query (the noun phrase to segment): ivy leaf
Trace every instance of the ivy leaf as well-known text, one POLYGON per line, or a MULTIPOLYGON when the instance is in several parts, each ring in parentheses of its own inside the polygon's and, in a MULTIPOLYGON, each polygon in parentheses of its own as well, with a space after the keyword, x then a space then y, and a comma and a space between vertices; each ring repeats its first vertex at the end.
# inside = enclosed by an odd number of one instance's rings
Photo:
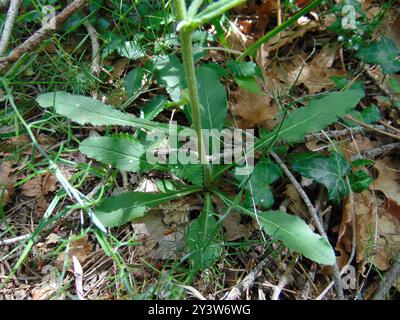
POLYGON ((367 190, 373 181, 372 177, 368 175, 368 173, 363 170, 360 170, 353 173, 349 176, 350 184, 353 191, 357 193, 361 193, 362 191, 367 190))
POLYGON ((292 169, 297 172, 306 177, 312 179, 318 183, 323 184, 328 190, 329 199, 333 200, 337 200, 342 196, 348 195, 349 191, 348 185, 344 177, 351 172, 351 165, 345 160, 341 154, 337 153, 333 153, 328 157, 324 157, 316 156, 292 161, 292 169))
POLYGON ((222 129, 227 112, 227 98, 225 89, 219 80, 217 72, 210 68, 204 66, 196 68, 196 73, 200 103, 200 114, 202 126, 203 129, 222 129))
POLYGON ((215 215, 212 211, 211 208, 210 200, 206 198, 205 208, 201 212, 198 218, 197 218, 190 224, 186 238, 186 243, 187 249, 190 255, 189 257, 191 261, 193 269, 198 270, 203 270, 212 266, 221 255, 222 249, 220 241, 221 240, 220 231, 221 226, 217 222, 215 215))
MULTIPOLYGON (((262 206, 266 209, 272 206, 274 202, 274 197, 270 187, 270 185, 280 178, 282 171, 279 166, 267 159, 262 159, 258 163, 254 169, 248 182, 246 183, 245 188, 247 192, 248 197, 246 200, 246 205, 251 206, 251 191, 254 198, 255 203, 262 206)), ((241 176, 237 176, 238 181, 243 181, 247 177, 241 176)))
POLYGON ((303 141, 306 134, 315 132, 338 120, 338 118, 345 115, 356 106, 364 94, 358 90, 349 90, 344 92, 332 92, 319 99, 315 99, 310 102, 308 106, 296 110, 290 113, 289 115, 282 125, 275 129, 268 139, 275 136, 276 133, 279 138, 289 142, 294 143, 303 141))
POLYGON ((399 48, 397 48, 395 42, 389 38, 383 37, 379 42, 375 42, 371 44, 366 47, 360 49, 357 54, 356 57, 368 63, 373 64, 377 64, 381 66, 384 74, 391 74, 400 71, 400 61, 396 60, 400 52, 399 48))
POLYGON ((53 106, 58 114, 62 115, 82 125, 87 124, 91 124, 95 126, 114 125, 129 126, 139 128, 164 130, 163 131, 168 133, 168 125, 154 122, 136 117, 130 114, 125 113, 118 110, 97 100, 84 96, 74 95, 64 92, 52 92, 50 93, 42 94, 37 97, 36 100, 41 107, 45 108, 53 106))
POLYGON ((266 212, 260 212, 258 215, 258 219, 262 227, 266 233, 275 239, 280 241, 289 249, 300 253, 309 259, 321 264, 328 265, 333 265, 336 261, 335 253, 330 244, 321 236, 313 232, 307 224, 297 216, 290 215, 284 212, 276 211, 270 211, 266 212))
POLYGON ((178 191, 163 193, 128 192, 109 198, 104 201, 96 208, 95 213, 96 216, 105 227, 114 227, 121 226, 131 221, 136 218, 143 217, 149 208, 153 208, 162 203, 179 198, 200 190, 201 189, 188 189, 183 191, 178 191))

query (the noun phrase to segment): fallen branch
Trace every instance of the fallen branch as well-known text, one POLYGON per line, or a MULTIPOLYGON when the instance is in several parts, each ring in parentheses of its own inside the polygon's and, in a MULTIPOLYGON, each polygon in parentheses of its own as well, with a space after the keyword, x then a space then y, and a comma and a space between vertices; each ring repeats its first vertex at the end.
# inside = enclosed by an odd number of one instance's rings
POLYGON ((0 73, 4 72, 12 62, 13 63, 16 61, 25 53, 31 52, 38 48, 42 43, 68 20, 70 16, 82 8, 87 2, 87 0, 75 0, 70 4, 60 13, 55 17, 55 27, 54 29, 47 25, 44 26, 38 30, 22 44, 10 52, 9 56, 1 57, 0 60, 0 73))
POLYGON ((250 272, 238 285, 234 286, 228 294, 224 299, 225 300, 236 300, 240 298, 241 294, 250 288, 253 284, 257 276, 270 261, 270 257, 266 257, 252 270, 250 272))
POLYGON ((365 151, 351 157, 351 161, 352 161, 363 158, 375 158, 381 155, 393 150, 394 149, 400 149, 400 142, 396 142, 398 143, 392 143, 388 144, 375 148, 365 151))
POLYGON ((4 54, 8 46, 15 20, 18 14, 19 10, 22 0, 12 0, 8 11, 2 34, 0 40, 0 56, 4 54))
MULTIPOLYGON (((313 205, 305 192, 294 176, 285 164, 275 152, 270 151, 271 156, 274 158, 292 183, 295 188, 299 193, 303 200, 314 222, 315 226, 322 237, 329 241, 328 237, 315 209, 313 205)), ((342 284, 338 265, 336 262, 332 269, 332 274, 335 284, 337 295, 339 300, 344 300, 344 296, 342 284)))
POLYGON ((13 238, 2 240, 0 240, 0 245, 8 245, 21 241, 28 239, 31 235, 32 234, 27 234, 13 238))
POLYGON ((397 255, 394 263, 390 270, 388 271, 387 272, 378 291, 373 298, 373 300, 384 300, 387 295, 389 292, 392 286, 395 282, 400 273, 400 250, 397 255))

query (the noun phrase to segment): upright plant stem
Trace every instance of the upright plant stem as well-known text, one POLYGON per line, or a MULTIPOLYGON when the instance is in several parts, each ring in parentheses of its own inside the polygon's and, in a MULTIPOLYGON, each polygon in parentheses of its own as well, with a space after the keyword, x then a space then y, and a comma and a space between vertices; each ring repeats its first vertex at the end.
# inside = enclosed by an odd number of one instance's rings
MULTIPOLYGON (((182 48, 182 55, 185 73, 187 87, 188 89, 192 123, 197 135, 197 146, 200 157, 200 161, 203 165, 204 171, 204 177, 205 187, 209 187, 211 183, 211 172, 209 164, 206 164, 207 160, 203 141, 200 111, 200 105, 194 63, 193 59, 192 36, 193 29, 187 25, 183 25, 180 31, 181 44, 182 48)), ((185 20, 187 16, 186 6, 184 0, 175 0, 177 14, 180 21, 181 22, 185 20)))

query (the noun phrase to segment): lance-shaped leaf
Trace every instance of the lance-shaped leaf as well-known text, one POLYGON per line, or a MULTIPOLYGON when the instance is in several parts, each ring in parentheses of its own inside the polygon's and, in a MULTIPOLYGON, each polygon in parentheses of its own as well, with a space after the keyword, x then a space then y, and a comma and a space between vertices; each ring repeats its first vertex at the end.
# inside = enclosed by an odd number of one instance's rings
POLYGON ((222 200, 232 208, 236 208, 240 210, 244 213, 254 218, 256 218, 263 230, 271 237, 282 242, 286 247, 293 251, 300 253, 309 259, 321 264, 328 265, 333 265, 336 260, 334 251, 329 242, 319 235, 313 232, 307 224, 298 217, 279 211, 255 212, 239 204, 235 205, 233 201, 223 194, 217 191, 213 192, 218 195, 222 200))
POLYGON ((306 134, 318 131, 324 128, 328 125, 336 121, 345 115, 351 110, 356 107, 361 98, 363 97, 364 93, 359 90, 350 90, 343 92, 332 92, 321 98, 312 100, 308 105, 308 106, 300 108, 290 113, 286 120, 284 120, 283 124, 276 129, 274 133, 278 130, 278 137, 288 142, 294 143, 303 141, 306 134))
POLYGON ((196 69, 196 75, 198 86, 198 90, 200 102, 200 112, 202 128, 205 129, 222 129, 227 112, 227 98, 225 89, 219 80, 217 72, 211 68, 205 67, 200 67, 196 69))
POLYGON ((345 160, 341 154, 335 152, 328 157, 314 156, 296 160, 292 161, 292 169, 304 176, 324 185, 328 191, 329 199, 333 200, 337 200, 342 196, 348 195, 349 191, 349 186, 344 177, 351 172, 351 165, 345 160))
POLYGON ((133 172, 138 172, 140 169, 142 160, 141 159, 145 152, 144 146, 138 142, 134 137, 114 137, 90 137, 83 141, 80 146, 80 151, 88 156, 106 164, 112 165, 118 169, 133 172))
POLYGON ((186 237, 186 243, 193 269, 199 270, 203 270, 212 266, 219 257, 220 257, 222 249, 220 239, 220 231, 221 225, 217 223, 216 215, 212 212, 210 199, 206 198, 205 208, 201 212, 199 217, 192 221, 189 227, 186 237))
POLYGON ((36 99, 40 106, 44 108, 54 106, 55 110, 57 113, 66 117, 73 121, 83 125, 86 124, 91 124, 96 126, 109 125, 131 126, 131 127, 162 130, 168 133, 168 125, 154 122, 136 117, 118 110, 97 100, 84 96, 74 95, 64 92, 53 92, 51 93, 41 94, 36 99))
POLYGON ((297 216, 290 215, 284 212, 277 211, 259 212, 258 219, 266 233, 275 239, 280 241, 289 249, 300 253, 311 260, 324 265, 333 265, 336 261, 335 254, 333 249, 326 239, 319 235, 313 232, 307 224, 297 216))
POLYGON ((137 218, 144 216, 148 209, 153 208, 162 203, 179 198, 200 190, 199 187, 195 189, 190 189, 165 193, 127 192, 107 199, 99 205, 95 211, 95 215, 105 227, 114 227, 123 225, 137 218))

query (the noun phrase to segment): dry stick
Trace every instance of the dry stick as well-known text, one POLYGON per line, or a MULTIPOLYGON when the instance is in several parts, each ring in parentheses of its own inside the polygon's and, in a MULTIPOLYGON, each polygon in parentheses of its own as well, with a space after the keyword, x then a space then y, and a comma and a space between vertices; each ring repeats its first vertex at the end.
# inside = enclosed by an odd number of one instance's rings
POLYGON ((375 158, 394 149, 400 149, 400 142, 396 142, 398 143, 392 143, 388 144, 375 148, 362 152, 359 154, 355 155, 350 158, 351 160, 352 161, 363 158, 375 158))
POLYGON ((87 2, 87 0, 76 0, 70 4, 60 13, 55 17, 55 24, 56 28, 54 29, 48 26, 44 26, 38 30, 22 44, 10 52, 9 56, 1 57, 0 60, 0 73, 4 72, 8 67, 12 63, 18 60, 24 53, 31 52, 38 48, 43 42, 45 40, 59 28, 62 26, 69 17, 83 7, 87 2))
POLYGON ((273 292, 271 298, 271 300, 279 300, 279 297, 283 289, 293 278, 291 277, 291 273, 298 259, 299 255, 297 253, 293 256, 292 260, 287 268, 281 277, 278 283, 278 285, 273 288, 273 292))
POLYGON ((7 48, 11 35, 15 20, 18 14, 19 8, 21 4, 22 0, 12 0, 9 8, 3 30, 0 41, 0 56, 4 54, 7 48))
MULTIPOLYGON (((88 33, 91 40, 92 54, 92 63, 91 70, 94 76, 97 78, 100 72, 100 46, 98 38, 98 34, 96 30, 93 26, 89 21, 85 21, 84 23, 84 27, 85 27, 88 33)), ((97 98, 98 95, 97 90, 92 90, 91 94, 94 99, 98 99, 97 98)))
POLYGON ((363 127, 367 128, 367 129, 381 133, 381 134, 389 136, 395 139, 400 140, 400 135, 398 135, 385 131, 382 130, 378 128, 360 121, 349 115, 349 116, 345 117, 363 127))
POLYGON ((224 300, 236 300, 240 298, 241 294, 250 288, 253 284, 257 276, 263 269, 270 260, 269 257, 266 257, 237 285, 233 288, 231 290, 228 294, 224 300))
POLYGON ((373 298, 373 300, 384 300, 387 295, 389 292, 392 286, 395 282, 400 273, 400 250, 397 255, 394 263, 390 270, 388 271, 387 272, 380 287, 378 291, 373 298))
POLYGON ((27 234, 13 238, 2 240, 0 240, 0 245, 7 245, 11 244, 28 239, 31 235, 32 234, 27 234))
MULTIPOLYGON (((303 200, 314 222, 315 226, 322 237, 329 241, 327 235, 315 209, 307 195, 288 168, 285 164, 275 152, 270 151, 271 156, 276 160, 278 164, 283 170, 290 180, 295 188, 299 193, 303 200)), ((340 300, 344 300, 343 288, 342 287, 339 269, 337 263, 333 266, 332 275, 334 280, 338 298, 340 300)))
POLYGON ((307 279, 305 284, 301 292, 300 298, 302 299, 300 300, 306 300, 310 297, 311 285, 315 278, 316 268, 317 270, 317 265, 314 263, 313 263, 310 270, 307 275, 307 279))
POLYGON ((305 137, 305 141, 307 142, 326 139, 327 136, 332 139, 332 138, 336 138, 356 133, 361 133, 367 130, 371 130, 375 129, 384 130, 386 126, 380 125, 371 125, 372 129, 361 127, 348 128, 339 130, 334 130, 328 131, 324 133, 321 132, 317 133, 307 134, 305 137))

